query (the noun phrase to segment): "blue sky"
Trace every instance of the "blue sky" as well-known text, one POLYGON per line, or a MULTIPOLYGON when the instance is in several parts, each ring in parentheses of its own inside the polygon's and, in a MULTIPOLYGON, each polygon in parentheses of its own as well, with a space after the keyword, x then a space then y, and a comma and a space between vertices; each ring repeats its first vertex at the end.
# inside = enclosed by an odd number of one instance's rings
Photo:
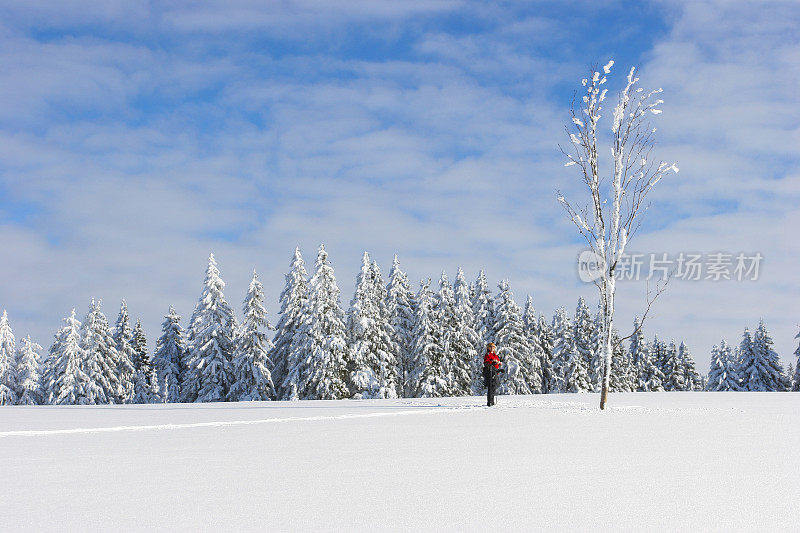
MULTIPOLYGON (((414 281, 463 267, 471 279, 484 267, 493 283, 509 277, 519 303, 532 293, 536 307, 550 316, 559 305, 572 310, 579 295, 595 299, 591 287, 579 284, 573 263, 581 244, 555 200, 555 188, 579 196, 579 183, 558 152, 571 99, 589 65, 617 61, 612 87, 619 87, 629 66, 638 65, 644 87, 664 87, 664 113, 657 118, 659 158, 678 161, 682 172, 659 185, 644 228, 632 247, 644 251, 761 251, 765 256, 762 280, 749 283, 674 283, 658 305, 646 330, 666 338, 685 339, 704 369, 711 345, 723 338, 738 343, 742 328, 765 318, 784 360, 789 360, 800 321, 799 242, 800 58, 800 9, 795 2, 474 2, 466 0, 389 2, 308 0, 264 3, 235 0, 223 3, 79 2, 0 2, 0 263, 0 308, 8 309, 17 336, 30 333, 44 345, 73 306, 83 313, 91 297, 103 298, 105 312, 113 317, 122 296, 144 323, 151 342, 170 303, 188 317, 199 293, 208 252, 216 253, 233 304, 238 307, 254 267, 262 274, 273 318, 285 270, 297 244, 311 265, 319 242, 326 242, 347 304, 363 250, 368 250, 387 271, 395 252, 414 281)), ((643 304, 644 286, 626 283, 620 290, 619 319, 623 331, 643 304)))

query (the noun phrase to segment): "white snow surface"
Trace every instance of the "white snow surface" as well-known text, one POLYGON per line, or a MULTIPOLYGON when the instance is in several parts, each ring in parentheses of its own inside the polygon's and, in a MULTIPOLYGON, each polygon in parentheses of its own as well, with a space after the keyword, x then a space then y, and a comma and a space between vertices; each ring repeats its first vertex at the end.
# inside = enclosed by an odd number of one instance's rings
POLYGON ((410 531, 562 530, 763 531, 795 530, 800 484, 800 393, 683 393, 612 393, 607 412, 597 410, 597 394, 501 396, 496 407, 486 408, 481 397, 468 398, 101 406, 0 407, 0 462, 6 485, 0 504, 0 523, 5 531, 80 530, 218 530, 305 531, 379 530, 410 531))

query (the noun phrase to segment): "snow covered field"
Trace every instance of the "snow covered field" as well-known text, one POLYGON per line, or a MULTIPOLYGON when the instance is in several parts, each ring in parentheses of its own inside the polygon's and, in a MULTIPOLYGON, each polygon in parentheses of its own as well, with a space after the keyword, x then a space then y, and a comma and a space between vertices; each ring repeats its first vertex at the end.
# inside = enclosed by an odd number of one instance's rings
POLYGON ((234 530, 438 530, 461 531, 504 530, 797 530, 800 480, 800 393, 632 393, 611 395, 611 410, 599 412, 595 394, 500 397, 498 406, 490 410, 477 398, 78 407, 0 407, 0 458, 5 485, 0 504, 2 530, 234 530))

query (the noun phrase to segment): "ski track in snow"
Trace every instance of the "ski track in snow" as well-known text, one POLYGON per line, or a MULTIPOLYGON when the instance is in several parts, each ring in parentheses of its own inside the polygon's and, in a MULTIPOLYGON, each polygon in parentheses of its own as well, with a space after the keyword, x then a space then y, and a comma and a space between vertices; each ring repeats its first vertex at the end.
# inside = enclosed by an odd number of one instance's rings
MULTIPOLYGON (((422 409, 391 412, 381 412, 358 414, 325 415, 304 417, 276 417, 263 419, 203 422, 176 424, 165 424, 58 429, 46 430, 16 430, 0 432, 0 438, 17 437, 41 437, 61 435, 82 434, 191 429, 214 427, 229 427, 281 423, 356 419, 398 416, 425 415, 440 413, 465 412, 490 409, 484 405, 460 405, 428 404, 429 409, 422 409)), ((499 404, 491 410, 520 409, 560 410, 587 415, 592 415, 600 412, 595 406, 577 402, 555 402, 537 403, 514 401, 499 404)), ((651 408, 639 406, 614 406, 607 410, 621 414, 654 411, 680 412, 680 409, 651 408)), ((402 402, 406 405, 420 405, 410 402, 402 402)))
POLYGON ((225 427, 295 422, 336 420, 370 418, 393 416, 403 416, 421 414, 430 414, 460 411, 464 412, 479 409, 487 409, 482 406, 438 406, 440 409, 411 410, 413 411, 382 412, 362 414, 350 414, 306 417, 295 417, 273 418, 250 420, 203 422, 196 423, 101 427, 95 428, 78 428, 47 430, 20 430, 0 432, 0 438, 13 437, 29 437, 80 434, 109 433, 131 431, 173 430, 212 427, 225 427))

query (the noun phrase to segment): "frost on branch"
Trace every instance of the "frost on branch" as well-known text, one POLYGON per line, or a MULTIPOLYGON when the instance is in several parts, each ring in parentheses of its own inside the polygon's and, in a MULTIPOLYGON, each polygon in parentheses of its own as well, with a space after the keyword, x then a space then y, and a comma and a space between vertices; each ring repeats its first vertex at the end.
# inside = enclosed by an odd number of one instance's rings
MULTIPOLYGON (((608 391, 611 360, 615 286, 614 272, 620 257, 641 223, 640 218, 647 208, 647 197, 655 185, 671 171, 678 172, 677 164, 657 161, 652 155, 655 129, 648 122, 648 118, 662 114, 659 107, 664 101, 656 98, 662 89, 647 91, 637 86, 639 78, 635 76, 635 68, 631 68, 626 77, 626 85, 619 91, 612 115, 610 149, 607 153, 597 147, 604 141, 598 133, 601 105, 609 91, 603 87, 614 63, 610 60, 603 68, 603 76, 598 69, 592 69, 589 76, 581 81, 586 90, 579 103, 575 101, 571 110, 572 122, 565 127, 570 141, 569 149, 561 148, 567 160, 565 167, 578 165, 580 179, 587 186, 588 200, 585 204, 572 204, 559 193, 558 200, 604 268, 599 278, 594 281, 599 290, 602 310, 601 325, 603 339, 601 343, 605 367, 603 383, 604 393, 608 391), (601 152, 611 154, 610 164, 606 165, 599 161, 601 152), (600 173, 607 167, 611 172, 600 173)), ((648 294, 648 307, 661 291, 662 287, 657 289, 653 298, 648 294)), ((605 394, 601 402, 601 408, 605 403, 605 394)))

